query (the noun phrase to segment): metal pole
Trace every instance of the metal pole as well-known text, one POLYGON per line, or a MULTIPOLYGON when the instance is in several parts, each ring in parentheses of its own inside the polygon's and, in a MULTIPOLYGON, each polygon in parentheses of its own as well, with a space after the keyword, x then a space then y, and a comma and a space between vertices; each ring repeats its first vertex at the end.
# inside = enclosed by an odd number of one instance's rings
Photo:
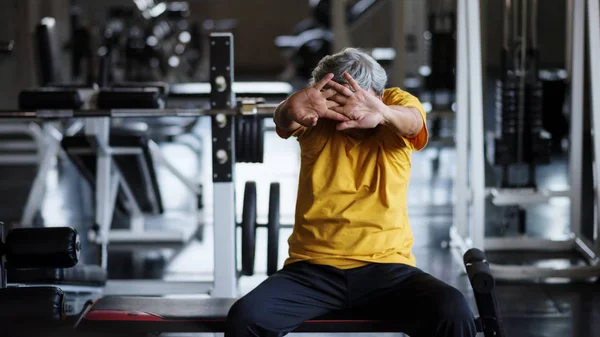
POLYGON ((456 101, 457 105, 456 116, 456 131, 455 135, 456 147, 456 161, 455 198, 454 225, 459 235, 465 238, 469 235, 468 226, 468 207, 469 203, 468 196, 469 187, 468 178, 468 150, 469 134, 468 130, 469 118, 469 86, 467 73, 469 65, 467 51, 467 38, 466 5, 465 0, 459 0, 457 11, 457 42, 456 101))
MULTIPOLYGON (((594 154, 594 175, 596 179, 600 179, 600 137, 597 136, 600 131, 600 38, 600 0, 588 0, 588 18, 588 36, 589 50, 590 72, 590 91, 592 124, 594 134, 593 138, 594 154)), ((600 211, 600 193, 596 187, 595 192, 595 211, 600 211)), ((594 223, 594 240, 600 235, 600 228, 596 219, 594 223)), ((599 247, 596 239, 596 249, 599 247)))
MULTIPOLYGON (((236 218, 234 173, 235 169, 235 152, 234 123, 236 119, 232 116, 218 115, 212 117, 213 200, 214 256, 214 287, 211 293, 212 297, 238 297, 238 283, 236 257, 236 218)), ((210 37, 211 88, 211 108, 221 109, 235 107, 236 101, 231 85, 234 81, 234 52, 233 45, 234 41, 232 33, 212 33, 210 37)))
POLYGON ((484 129, 483 110, 481 48, 480 17, 480 12, 479 1, 467 1, 467 25, 469 74, 469 103, 471 143, 471 166, 472 170, 470 174, 473 200, 472 206, 473 222, 473 231, 471 234, 473 241, 473 246, 480 249, 484 249, 485 205, 485 176, 484 129))
POLYGON ((112 219, 111 193, 110 188, 113 184, 111 182, 111 176, 112 158, 109 149, 109 141, 110 119, 108 117, 92 118, 85 121, 85 134, 95 136, 98 145, 97 154, 96 180, 95 189, 96 198, 95 207, 95 219, 96 223, 99 227, 100 243, 100 266, 106 270, 107 266, 109 236, 112 219))
POLYGON ((570 225, 572 233, 577 236, 581 236, 581 214, 582 180, 583 146, 583 121, 584 113, 583 109, 584 95, 584 65, 585 59, 584 55, 585 51, 584 38, 584 23, 585 19, 584 10, 586 0, 572 0, 573 7, 572 12, 573 16, 571 21, 573 25, 571 30, 572 34, 571 39, 572 43, 571 62, 570 66, 572 71, 570 80, 571 84, 571 100, 570 153, 569 165, 570 185, 570 225))

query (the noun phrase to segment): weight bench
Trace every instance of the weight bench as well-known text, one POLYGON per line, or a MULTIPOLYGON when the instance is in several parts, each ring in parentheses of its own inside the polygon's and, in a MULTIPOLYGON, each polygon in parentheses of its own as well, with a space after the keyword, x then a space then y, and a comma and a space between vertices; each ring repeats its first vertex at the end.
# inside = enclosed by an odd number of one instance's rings
MULTIPOLYGON (((3 328, 3 337, 6 331, 17 331, 21 333, 28 328, 43 331, 52 327, 66 326, 70 327, 84 309, 100 297, 106 276, 98 266, 83 266, 75 268, 79 258, 81 246, 78 234, 74 229, 67 227, 20 228, 10 231, 5 240, 0 240, 0 249, 2 260, 0 271, 2 286, 0 290, 0 323, 3 328), (68 288, 71 284, 71 276, 78 280, 72 284, 89 288, 76 291, 68 288)), ((0 234, 4 228, 0 226, 0 234)))
MULTIPOLYGON (((195 332, 216 333, 224 332, 227 313, 237 299, 218 298, 186 299, 151 297, 121 297, 115 296, 100 299, 83 315, 77 326, 77 331, 83 333, 89 332, 110 334, 121 333, 134 333, 138 334, 195 332)), ((494 292, 494 281, 482 251, 470 250, 464 257, 467 273, 475 293, 479 316, 476 320, 477 329, 487 337, 504 337, 501 319, 497 307, 494 292)), ((339 312, 306 321, 293 332, 401 332, 398 322, 367 319, 349 312, 339 312)))
MULTIPOLYGON (((144 132, 136 132, 115 128, 111 128, 110 146, 118 149, 114 157, 114 161, 120 172, 124 181, 121 185, 117 196, 117 208, 128 215, 136 212, 127 205, 128 198, 132 197, 139 207, 140 212, 158 215, 164 212, 163 204, 156 173, 156 169, 149 148, 149 139, 144 132)), ((99 149, 95 138, 81 134, 62 138, 61 145, 83 176, 91 184, 92 190, 96 188, 95 183, 97 160, 96 153, 99 149)))

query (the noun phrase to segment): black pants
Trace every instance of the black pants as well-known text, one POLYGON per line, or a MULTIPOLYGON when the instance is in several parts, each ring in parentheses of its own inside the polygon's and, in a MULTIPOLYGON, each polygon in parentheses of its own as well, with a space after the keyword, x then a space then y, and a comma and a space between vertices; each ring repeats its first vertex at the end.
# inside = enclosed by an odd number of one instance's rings
POLYGON ((445 337, 476 336, 476 330, 473 313, 461 292, 447 284, 416 268, 400 264, 372 264, 359 268, 344 270, 301 262, 289 265, 270 277, 234 304, 227 317, 225 337, 268 336, 282 336, 293 330, 306 320, 338 310, 345 310, 364 314, 366 319, 394 320, 401 323, 403 332, 412 337, 445 337))

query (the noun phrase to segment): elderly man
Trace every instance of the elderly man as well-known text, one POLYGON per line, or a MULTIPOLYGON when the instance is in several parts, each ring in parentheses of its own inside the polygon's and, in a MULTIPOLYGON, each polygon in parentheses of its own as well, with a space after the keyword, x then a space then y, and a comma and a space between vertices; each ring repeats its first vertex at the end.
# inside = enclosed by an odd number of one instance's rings
POLYGON ((397 321, 411 337, 428 336, 474 336, 476 332, 473 314, 463 295, 456 289, 417 268, 412 252, 413 238, 407 212, 407 195, 411 166, 411 152, 423 149, 429 140, 424 111, 417 98, 398 88, 385 89, 387 78, 385 71, 373 58, 358 49, 347 49, 322 59, 313 72, 310 86, 292 95, 278 106, 274 118, 277 132, 281 138, 296 137, 302 150, 294 229, 289 239, 289 256, 283 268, 236 302, 227 318, 226 337, 265 336, 282 336, 295 329, 304 321, 335 311, 344 310, 358 313, 361 317, 397 321))

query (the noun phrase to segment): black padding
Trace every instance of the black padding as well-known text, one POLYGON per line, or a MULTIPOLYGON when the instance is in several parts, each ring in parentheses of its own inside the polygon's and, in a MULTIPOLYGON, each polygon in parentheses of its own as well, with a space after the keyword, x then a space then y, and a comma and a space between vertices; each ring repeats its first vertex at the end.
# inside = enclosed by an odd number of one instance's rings
POLYGON ((19 108, 23 110, 63 109, 76 110, 81 109, 83 102, 78 91, 74 89, 60 88, 43 88, 45 89, 25 90, 21 91, 18 96, 19 108))
POLYGON ((97 105, 99 109, 107 110, 114 109, 158 109, 163 107, 163 96, 158 88, 113 88, 109 89, 103 89, 98 93, 97 100, 97 105))
POLYGON ((12 269, 8 271, 8 282, 12 284, 20 283, 23 284, 53 284, 74 285, 97 286, 103 286, 106 284, 107 276, 106 270, 96 265, 89 265, 79 264, 71 268, 38 268, 16 269, 12 269))
POLYGON ((481 250, 474 248, 470 248, 463 256, 463 261, 465 265, 470 263, 479 262, 486 260, 485 254, 481 250))
POLYGON ((45 86, 51 83, 58 83, 62 82, 61 69, 61 52, 60 39, 58 35, 54 18, 43 18, 36 27, 35 41, 36 45, 37 63, 39 71, 38 74, 40 85, 45 86))
POLYGON ((42 268, 46 267, 63 268, 70 268, 78 263, 81 246, 78 234, 76 230, 70 227, 48 227, 46 228, 18 228, 13 230, 7 235, 5 245, 5 252, 7 260, 7 264, 12 268, 42 268))
POLYGON ((26 322, 29 324, 38 324, 41 322, 49 322, 61 320, 62 318, 64 295, 63 291, 59 288, 53 287, 17 287, 13 288, 0 289, 0 322, 5 329, 8 325, 12 328, 11 323, 16 324, 16 322, 26 322))
POLYGON ((467 267, 467 273, 470 281, 475 292, 484 294, 489 293, 493 290, 495 285, 495 281, 492 274, 490 269, 487 263, 481 262, 475 262, 467 267))

